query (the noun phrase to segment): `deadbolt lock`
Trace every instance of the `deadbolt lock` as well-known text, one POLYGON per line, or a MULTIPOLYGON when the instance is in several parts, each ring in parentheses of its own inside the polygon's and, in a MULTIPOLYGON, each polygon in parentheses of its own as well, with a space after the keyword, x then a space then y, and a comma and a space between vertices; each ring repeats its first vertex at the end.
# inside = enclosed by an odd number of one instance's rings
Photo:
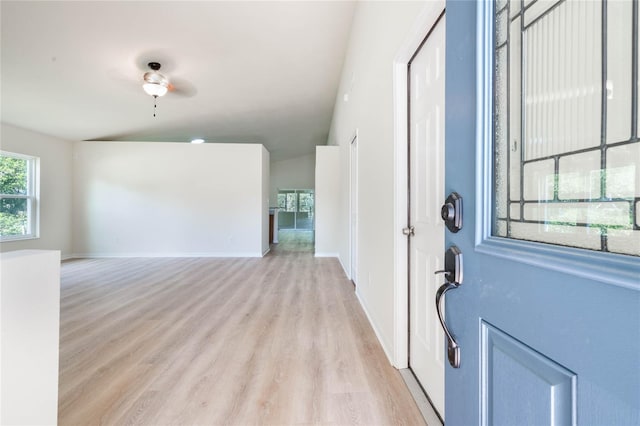
POLYGON ((456 233, 462 229, 462 197, 456 192, 452 192, 447 198, 441 209, 441 216, 450 232, 456 233))

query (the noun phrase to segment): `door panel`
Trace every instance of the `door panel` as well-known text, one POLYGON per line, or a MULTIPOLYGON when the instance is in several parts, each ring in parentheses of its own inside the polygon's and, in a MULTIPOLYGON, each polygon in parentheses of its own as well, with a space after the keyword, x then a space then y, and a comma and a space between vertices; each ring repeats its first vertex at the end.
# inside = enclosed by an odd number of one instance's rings
POLYGON ((575 402, 576 398, 576 375, 484 321, 481 324, 481 352, 482 366, 481 395, 483 419, 481 424, 576 424, 575 402), (511 395, 520 395, 515 404, 511 395))
POLYGON ((409 64, 409 156, 410 160, 409 175, 410 224, 414 229, 414 236, 409 239, 410 324, 409 365, 440 414, 444 416, 444 336, 437 319, 434 300, 441 278, 433 273, 443 268, 444 226, 440 218, 440 202, 444 193, 444 51, 445 19, 443 15, 431 31, 409 64))
MULTIPOLYGON (((602 252, 602 239, 597 238, 591 251, 591 236, 581 236, 577 243, 585 248, 571 248, 576 239, 556 233, 561 239, 535 242, 492 236, 492 232, 507 237, 508 227, 492 229, 495 215, 513 213, 514 220, 520 220, 524 206, 519 197, 529 191, 544 202, 558 199, 559 182, 558 167, 563 167, 557 143, 549 147, 550 159, 539 153, 524 169, 508 163, 494 163, 492 139, 500 123, 493 120, 493 2, 447 1, 446 112, 446 167, 445 192, 455 191, 464 197, 464 228, 456 234, 446 231, 446 246, 456 244, 464 254, 464 284, 446 295, 446 321, 460 346, 461 364, 459 370, 446 365, 446 417, 448 425, 495 424, 640 424, 640 262, 637 256, 602 252), (536 173, 553 177, 549 183, 542 179, 532 186, 504 187, 494 180, 494 171, 512 169, 517 173, 536 173), (497 210, 493 199, 500 194, 518 197, 517 207, 497 210)), ((591 112, 570 109, 576 116, 565 122, 573 128, 565 129, 553 112, 531 101, 513 105, 514 110, 534 105, 533 114, 541 114, 553 123, 552 130, 566 136, 578 125, 584 126, 583 133, 591 132, 591 112)), ((576 194, 589 192, 590 179, 579 178, 580 186, 568 188, 576 194)), ((514 237, 529 235, 526 220, 514 237)), ((509 136, 507 147, 513 148, 513 138, 509 136)), ((532 5, 531 14, 542 13, 532 5)), ((540 8, 550 2, 535 2, 540 8)), ((640 169, 636 158, 634 174, 640 169)))

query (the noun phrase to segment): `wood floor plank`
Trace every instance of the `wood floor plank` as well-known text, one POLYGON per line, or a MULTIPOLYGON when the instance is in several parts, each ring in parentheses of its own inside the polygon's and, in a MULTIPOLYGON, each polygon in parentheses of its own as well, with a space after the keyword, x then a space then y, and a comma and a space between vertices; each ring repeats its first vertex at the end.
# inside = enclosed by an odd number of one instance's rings
POLYGON ((201 258, 79 259, 62 263, 59 417, 60 425, 162 425, 185 424, 212 425, 373 425, 420 425, 425 423, 398 372, 390 365, 337 260, 313 257, 311 233, 283 233, 280 243, 263 259, 221 259, 201 258))

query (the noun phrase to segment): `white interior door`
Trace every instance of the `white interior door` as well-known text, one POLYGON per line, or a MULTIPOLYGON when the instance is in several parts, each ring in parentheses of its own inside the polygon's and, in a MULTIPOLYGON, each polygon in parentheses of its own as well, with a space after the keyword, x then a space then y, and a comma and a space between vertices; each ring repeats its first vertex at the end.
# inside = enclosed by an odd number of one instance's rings
POLYGON ((350 261, 351 279, 355 286, 357 282, 357 263, 358 219, 358 145, 357 134, 352 140, 350 150, 350 235, 350 261))
POLYGON ((443 14, 409 64, 408 72, 409 90, 409 223, 414 229, 414 235, 409 238, 409 284, 410 314, 409 365, 439 414, 444 416, 444 336, 438 320, 434 302, 436 292, 443 279, 441 275, 434 275, 435 271, 443 269, 444 241, 444 226, 440 216, 440 207, 444 199, 444 150, 445 50, 445 20, 443 14))

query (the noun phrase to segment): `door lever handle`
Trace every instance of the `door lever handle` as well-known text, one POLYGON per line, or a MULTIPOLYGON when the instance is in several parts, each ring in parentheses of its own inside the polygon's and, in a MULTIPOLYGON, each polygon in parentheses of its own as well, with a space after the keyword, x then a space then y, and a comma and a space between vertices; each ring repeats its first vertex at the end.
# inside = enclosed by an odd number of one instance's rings
POLYGON ((435 299, 437 315, 445 334, 447 338, 448 354, 449 363, 454 368, 460 368, 460 348, 447 326, 442 311, 442 301, 446 292, 452 289, 458 288, 462 282, 463 278, 463 270, 462 272, 463 263, 462 254, 458 247, 454 245, 449 248, 445 254, 445 265, 444 270, 435 271, 435 275, 444 273, 446 282, 437 291, 435 299))
POLYGON ((458 285, 463 282, 463 265, 462 254, 460 250, 457 246, 453 245, 445 252, 445 265, 443 270, 434 271, 434 274, 445 274, 445 280, 450 283, 455 283, 458 285))
POLYGON ((450 365, 454 368, 460 368, 460 348, 455 339, 450 332, 443 317, 441 306, 441 302, 445 293, 452 289, 458 288, 459 284, 455 283, 447 282, 439 288, 436 294, 436 308, 438 317, 447 339, 448 347, 448 358, 450 365))

